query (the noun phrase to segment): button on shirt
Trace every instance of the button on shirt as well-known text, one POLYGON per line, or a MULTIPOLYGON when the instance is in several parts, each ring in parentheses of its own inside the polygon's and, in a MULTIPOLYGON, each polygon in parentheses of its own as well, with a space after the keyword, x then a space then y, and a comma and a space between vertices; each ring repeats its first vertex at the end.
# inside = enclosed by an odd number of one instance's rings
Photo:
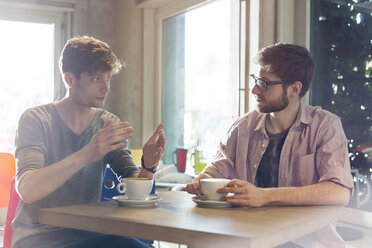
MULTIPOLYGON (((289 130, 282 148, 279 162, 278 181, 278 187, 284 187, 303 186, 322 182, 331 181, 350 189, 352 193, 353 185, 347 147, 347 140, 342 127, 340 119, 335 115, 318 107, 314 107, 301 103, 299 111, 295 121, 289 130)), ((258 166, 269 142, 269 139, 265 129, 265 121, 267 114, 257 112, 253 111, 239 118, 231 127, 228 132, 225 140, 221 142, 214 161, 204 169, 204 173, 213 177, 217 177, 246 180, 253 184, 258 170, 258 166)))

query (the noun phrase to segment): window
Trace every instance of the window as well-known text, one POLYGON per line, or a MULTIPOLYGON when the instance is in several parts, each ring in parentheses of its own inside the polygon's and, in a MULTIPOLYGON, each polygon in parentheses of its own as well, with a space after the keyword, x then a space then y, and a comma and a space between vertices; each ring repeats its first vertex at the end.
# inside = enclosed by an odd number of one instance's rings
MULTIPOLYGON (((372 65, 372 42, 371 38, 372 28, 371 1, 350 1, 314 0, 312 4, 312 50, 317 66, 317 72, 313 84, 311 94, 311 105, 319 105, 337 115, 341 118, 348 142, 352 169, 357 169, 364 177, 354 178, 361 183, 360 192, 355 192, 354 196, 363 198, 370 195, 367 186, 367 179, 372 184, 372 166, 370 154, 367 149, 372 146, 372 81, 371 77, 372 65)), ((372 198, 368 201, 361 199, 365 203, 364 208, 372 212, 372 198)))
POLYGON ((176 148, 197 149, 202 151, 206 160, 211 160, 216 151, 220 139, 224 137, 229 127, 239 115, 240 106, 239 91, 241 82, 240 75, 244 75, 240 70, 240 1, 216 0, 175 16, 165 19, 162 26, 162 51, 161 108, 162 112, 161 119, 165 126, 165 131, 167 138, 167 148, 163 158, 164 163, 173 163, 173 153, 176 148))
POLYGON ((66 7, 61 8, 34 3, 29 3, 13 1, 0 2, 0 29, 2 32, 2 38, 0 41, 0 47, 4 48, 0 60, 0 67, 3 73, 0 83, 0 107, 2 115, 6 121, 0 122, 0 151, 7 152, 14 152, 14 143, 15 133, 19 118, 25 109, 34 106, 47 103, 60 98, 64 95, 64 86, 61 79, 58 67, 58 60, 62 45, 66 39, 69 29, 66 24, 69 17, 68 13, 73 10, 66 7))
POLYGON ((0 21, 0 30, 2 30, 3 37, 0 41, 0 47, 4 47, 0 61, 0 68, 2 68, 3 72, 0 88, 1 95, 0 100, 0 107, 2 115, 7 120, 1 122, 0 127, 1 132, 0 137, 0 147, 1 151, 12 152, 17 124, 20 116, 24 110, 30 107, 53 101, 53 92, 54 88, 52 83, 54 78, 54 73, 53 62, 54 58, 53 54, 54 24, 44 24, 4 21, 0 21), (26 42, 25 37, 29 37, 26 42))

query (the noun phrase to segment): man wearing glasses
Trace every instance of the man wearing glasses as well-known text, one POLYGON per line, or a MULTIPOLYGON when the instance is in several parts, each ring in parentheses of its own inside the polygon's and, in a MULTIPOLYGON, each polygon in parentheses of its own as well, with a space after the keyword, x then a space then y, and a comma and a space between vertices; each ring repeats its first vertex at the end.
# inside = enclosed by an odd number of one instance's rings
MULTIPOLYGON (((255 58, 259 69, 257 75, 251 75, 251 90, 257 101, 257 110, 247 113, 236 121, 227 133, 227 138, 221 143, 215 158, 193 182, 187 185, 187 191, 192 194, 201 194, 199 179, 211 177, 233 179, 225 188, 219 189, 219 193, 235 193, 235 195, 226 197, 226 201, 243 206, 258 207, 272 205, 346 205, 351 197, 353 186, 348 155, 347 142, 340 119, 335 115, 318 107, 314 107, 304 104, 301 100, 308 90, 315 72, 315 64, 310 54, 306 48, 290 44, 276 44, 262 49, 255 58)), ((308 247, 343 247, 344 243, 333 225, 296 240, 295 243, 308 247)))

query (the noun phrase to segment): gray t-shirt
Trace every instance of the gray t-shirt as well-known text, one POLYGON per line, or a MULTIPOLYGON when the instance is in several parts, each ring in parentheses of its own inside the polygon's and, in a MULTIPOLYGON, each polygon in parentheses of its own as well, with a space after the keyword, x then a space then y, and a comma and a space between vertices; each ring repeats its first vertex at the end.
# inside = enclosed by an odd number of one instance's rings
POLYGON ((255 186, 263 188, 278 187, 278 183, 279 165, 282 148, 289 130, 289 128, 278 134, 270 134, 266 129, 269 139, 269 143, 267 148, 261 160, 256 176, 255 181, 255 186))
MULTIPOLYGON (((61 160, 83 148, 88 144, 95 133, 104 126, 107 121, 112 120, 114 124, 120 122, 119 118, 114 115, 104 110, 98 109, 95 121, 92 124, 81 136, 76 135, 65 123, 61 118, 54 104, 52 103, 45 105, 36 107, 26 110, 20 118, 15 145, 16 145, 15 156, 17 160, 17 169, 16 176, 19 180, 25 172, 49 166, 61 160)), ((130 150, 122 149, 108 153, 100 161, 86 166, 74 175, 59 188, 55 191, 42 199, 30 204, 26 204, 20 198, 12 226, 14 231, 12 242, 17 248, 17 242, 23 238, 33 236, 33 240, 37 240, 38 235, 42 237, 49 232, 55 236, 60 236, 62 240, 64 235, 55 235, 59 232, 63 233, 63 229, 40 224, 38 222, 40 208, 47 208, 61 206, 92 203, 99 202, 101 193, 104 171, 108 163, 110 166, 119 177, 128 177, 132 176, 138 172, 138 168, 135 164, 130 154, 130 150)), ((37 244, 30 244, 30 247, 38 247, 37 244)), ((41 187, 44 182, 40 182, 41 187)))

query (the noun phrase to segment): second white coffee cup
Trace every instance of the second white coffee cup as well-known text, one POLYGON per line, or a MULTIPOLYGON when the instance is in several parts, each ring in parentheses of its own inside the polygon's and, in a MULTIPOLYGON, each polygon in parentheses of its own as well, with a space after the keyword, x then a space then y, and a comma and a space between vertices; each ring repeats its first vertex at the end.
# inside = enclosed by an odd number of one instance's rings
POLYGON ((218 193, 217 191, 218 189, 226 187, 226 186, 230 181, 229 179, 221 178, 206 178, 200 180, 201 193, 205 196, 207 200, 219 201, 228 194, 222 193, 218 193))
POLYGON ((122 182, 118 184, 116 188, 119 193, 125 193, 130 200, 145 200, 147 196, 149 196, 150 193, 153 185, 153 180, 146 178, 137 178, 132 177, 134 178, 124 178, 122 182))

